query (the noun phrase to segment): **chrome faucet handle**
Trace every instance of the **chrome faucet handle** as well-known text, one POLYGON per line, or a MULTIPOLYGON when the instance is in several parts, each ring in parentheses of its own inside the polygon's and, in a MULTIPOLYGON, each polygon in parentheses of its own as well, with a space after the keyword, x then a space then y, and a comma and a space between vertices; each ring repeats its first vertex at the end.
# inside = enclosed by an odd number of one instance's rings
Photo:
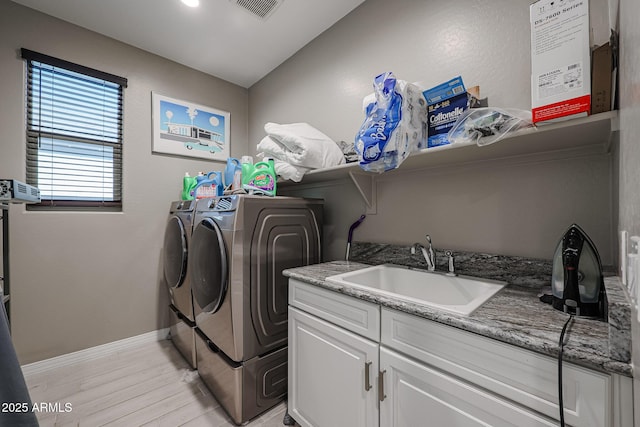
POLYGON ((417 248, 423 246, 419 243, 414 243, 410 248, 410 252, 413 256, 414 255, 416 254, 416 250, 417 248))
POLYGON ((431 271, 435 271, 435 251, 433 248, 431 236, 427 234, 426 239, 428 243, 428 249, 426 250, 427 254, 425 254, 425 257, 427 261, 428 265, 428 269, 431 271))
POLYGON ((454 262, 454 257, 452 251, 448 250, 444 253, 448 258, 448 271, 447 275, 452 276, 456 276, 454 262))

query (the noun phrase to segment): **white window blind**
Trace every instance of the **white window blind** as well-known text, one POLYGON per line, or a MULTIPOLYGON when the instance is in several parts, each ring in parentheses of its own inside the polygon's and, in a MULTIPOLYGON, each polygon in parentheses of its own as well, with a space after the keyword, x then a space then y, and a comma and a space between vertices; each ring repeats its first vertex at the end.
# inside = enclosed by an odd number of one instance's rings
POLYGON ((123 89, 126 85, 126 79, 31 51, 22 48, 22 56, 27 62, 27 182, 40 188, 42 202, 39 206, 70 208, 122 208, 122 121, 123 89))

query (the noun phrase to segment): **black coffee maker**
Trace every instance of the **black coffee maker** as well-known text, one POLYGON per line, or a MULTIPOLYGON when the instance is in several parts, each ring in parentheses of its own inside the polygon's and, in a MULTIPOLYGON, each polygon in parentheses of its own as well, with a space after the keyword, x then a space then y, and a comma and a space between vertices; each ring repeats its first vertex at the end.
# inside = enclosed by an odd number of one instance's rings
POLYGON ((553 297, 552 302, 553 307, 557 309, 573 315, 602 319, 607 319, 607 303, 600 258, 595 245, 583 230, 577 224, 572 224, 564 234, 557 246, 553 259, 552 288, 553 297))

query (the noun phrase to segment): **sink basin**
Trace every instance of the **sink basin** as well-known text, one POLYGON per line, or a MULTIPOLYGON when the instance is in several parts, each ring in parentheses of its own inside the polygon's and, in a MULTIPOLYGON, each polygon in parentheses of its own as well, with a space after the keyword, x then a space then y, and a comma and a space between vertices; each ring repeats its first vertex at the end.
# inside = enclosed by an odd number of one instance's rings
POLYGON ((375 293, 393 297, 412 302, 463 315, 469 315, 507 284, 502 282, 465 276, 450 276, 443 273, 425 271, 396 265, 385 264, 327 277, 327 281, 335 284, 355 287, 375 293))

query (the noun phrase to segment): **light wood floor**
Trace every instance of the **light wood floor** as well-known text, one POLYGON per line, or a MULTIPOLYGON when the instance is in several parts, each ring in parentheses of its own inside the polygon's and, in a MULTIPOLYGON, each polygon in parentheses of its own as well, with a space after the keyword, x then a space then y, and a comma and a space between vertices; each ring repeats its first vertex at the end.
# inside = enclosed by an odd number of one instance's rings
MULTIPOLYGON (((41 426, 85 426, 89 427, 106 426, 200 426, 223 427, 235 425, 213 397, 195 371, 189 370, 186 363, 170 341, 164 340, 157 342, 147 343, 93 360, 25 376, 33 404, 49 403, 50 409, 37 414, 41 426), (70 405, 71 411, 64 412, 70 405)), ((252 427, 281 427, 286 407, 283 403, 247 424, 252 427)))

